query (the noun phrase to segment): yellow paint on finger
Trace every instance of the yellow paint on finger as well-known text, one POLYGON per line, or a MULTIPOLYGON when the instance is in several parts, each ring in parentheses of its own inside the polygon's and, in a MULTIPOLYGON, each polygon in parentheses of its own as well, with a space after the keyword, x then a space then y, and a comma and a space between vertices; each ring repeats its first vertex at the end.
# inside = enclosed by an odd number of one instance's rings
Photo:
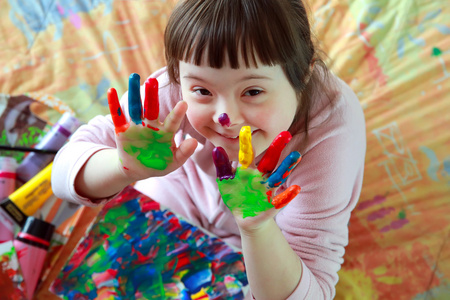
POLYGON ((239 138, 240 147, 239 154, 239 161, 241 165, 244 169, 248 167, 252 162, 253 158, 253 150, 251 142, 251 130, 250 126, 243 126, 240 131, 239 138))

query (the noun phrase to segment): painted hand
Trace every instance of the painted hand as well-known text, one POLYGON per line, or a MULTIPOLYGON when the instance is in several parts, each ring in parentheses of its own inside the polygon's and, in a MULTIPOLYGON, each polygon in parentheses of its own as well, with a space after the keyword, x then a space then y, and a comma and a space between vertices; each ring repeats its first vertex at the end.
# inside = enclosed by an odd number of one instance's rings
POLYGON ((286 131, 279 134, 274 140, 258 165, 258 169, 247 168, 251 165, 253 158, 253 150, 251 142, 251 134, 249 126, 243 126, 240 132, 240 142, 239 161, 241 166, 237 168, 234 175, 226 152, 223 148, 218 147, 213 150, 213 158, 217 171, 217 182, 224 202, 236 218, 238 222, 248 217, 263 219, 267 219, 274 216, 278 211, 274 209, 279 209, 287 205, 291 200, 297 196, 300 191, 300 187, 296 185, 291 186, 279 195, 273 197, 274 191, 286 181, 289 175, 294 168, 301 160, 301 156, 299 152, 293 152, 288 155, 279 166, 277 170, 273 171, 280 157, 282 151, 291 138, 291 135, 286 131))
POLYGON ((174 134, 179 127, 186 112, 187 107, 185 102, 179 102, 162 124, 159 120, 159 110, 158 83, 156 79, 150 78, 144 83, 145 91, 144 107, 142 105, 140 91, 140 76, 134 73, 130 75, 128 97, 130 122, 128 122, 121 108, 116 90, 112 87, 108 91, 108 103, 115 128, 118 153, 123 172, 131 178, 138 180, 154 176, 163 176, 181 166, 194 151, 197 144, 195 140, 186 140, 177 148, 173 140, 174 134))

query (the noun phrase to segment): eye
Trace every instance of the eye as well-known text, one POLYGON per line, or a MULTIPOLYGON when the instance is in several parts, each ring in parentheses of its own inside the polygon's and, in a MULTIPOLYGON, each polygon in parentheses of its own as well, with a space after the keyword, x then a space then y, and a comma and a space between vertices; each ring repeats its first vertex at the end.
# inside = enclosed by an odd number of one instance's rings
POLYGON ((202 96, 209 96, 212 94, 206 89, 201 88, 197 88, 193 90, 194 93, 202 96))
POLYGON ((264 91, 256 89, 252 89, 247 91, 244 94, 244 96, 256 96, 262 93, 264 91))

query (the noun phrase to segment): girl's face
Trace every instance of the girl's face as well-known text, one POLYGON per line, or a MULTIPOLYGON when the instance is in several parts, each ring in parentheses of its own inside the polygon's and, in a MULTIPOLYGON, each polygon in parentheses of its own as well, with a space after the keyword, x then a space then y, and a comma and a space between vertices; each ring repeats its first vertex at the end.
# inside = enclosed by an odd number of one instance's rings
POLYGON ((255 157, 267 149, 273 140, 281 131, 288 130, 294 118, 297 108, 297 100, 295 92, 280 66, 264 66, 258 63, 258 68, 254 67, 246 68, 244 63, 239 64, 245 66, 234 70, 227 63, 223 68, 217 69, 212 68, 203 63, 199 66, 189 63, 180 61, 179 70, 183 98, 188 104, 187 118, 196 131, 209 140, 217 147, 223 147, 231 160, 237 161, 239 149, 239 133, 242 126, 250 126, 252 131, 252 141, 255 157), (222 126, 218 119, 223 112, 227 114, 230 121, 228 126, 222 126))

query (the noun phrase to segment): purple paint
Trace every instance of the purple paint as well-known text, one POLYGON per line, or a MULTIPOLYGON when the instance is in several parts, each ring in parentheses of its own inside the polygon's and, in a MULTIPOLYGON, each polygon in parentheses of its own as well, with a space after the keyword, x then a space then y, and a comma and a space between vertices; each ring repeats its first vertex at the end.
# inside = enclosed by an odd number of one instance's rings
POLYGON ((359 210, 363 210, 375 205, 383 203, 385 200, 386 202, 386 197, 381 195, 376 195, 372 200, 368 200, 363 202, 359 204, 358 209, 359 210))
POLYGON ((214 147, 212 154, 214 163, 216 167, 217 177, 221 180, 226 179, 230 179, 234 178, 230 161, 226 152, 222 147, 216 147, 215 149, 214 147))
POLYGON ((370 214, 369 215, 367 218, 368 221, 374 221, 378 219, 382 219, 383 218, 395 210, 393 207, 388 207, 390 208, 381 208, 381 209, 374 212, 370 214))
POLYGON ((219 123, 223 126, 225 126, 229 127, 231 123, 230 124, 230 120, 227 114, 226 113, 222 113, 219 117, 218 119, 219 123))
POLYGON ((392 221, 391 224, 386 226, 381 229, 380 228, 380 232, 385 233, 391 230, 396 230, 401 228, 410 222, 406 219, 397 219, 399 220, 392 221))

